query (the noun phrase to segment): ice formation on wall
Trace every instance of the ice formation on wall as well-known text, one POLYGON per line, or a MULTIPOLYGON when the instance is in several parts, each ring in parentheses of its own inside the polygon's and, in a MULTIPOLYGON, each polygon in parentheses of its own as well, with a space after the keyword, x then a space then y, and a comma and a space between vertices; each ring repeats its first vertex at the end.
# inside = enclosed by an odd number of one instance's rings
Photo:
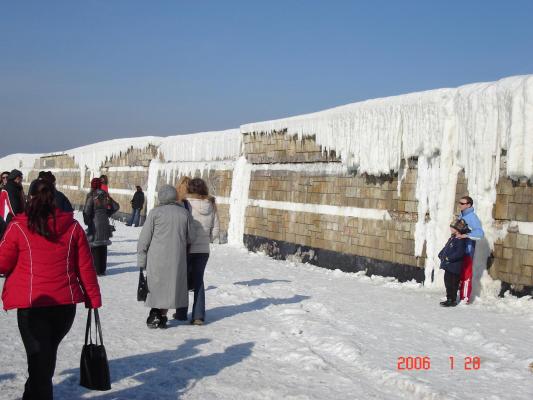
POLYGON ((250 178, 251 180, 252 165, 247 162, 246 158, 243 156, 236 161, 234 171, 233 169, 232 187, 230 197, 230 208, 229 212, 230 218, 228 229, 228 243, 232 245, 243 246, 243 241, 246 209, 248 205, 250 178))
POLYGON ((420 255, 425 241, 428 260, 425 268, 428 277, 437 264, 436 254, 448 235, 448 224, 452 217, 457 172, 464 167, 470 196, 475 199, 475 208, 483 223, 490 244, 498 234, 492 227, 492 208, 496 198, 496 185, 499 176, 501 150, 507 150, 507 175, 514 178, 522 177, 533 178, 533 75, 506 78, 495 82, 470 84, 453 89, 441 89, 365 101, 310 114, 277 120, 243 125, 240 131, 244 133, 285 131, 298 136, 315 135, 317 143, 327 150, 335 150, 345 164, 359 168, 357 172, 378 175, 399 171, 401 162, 415 156, 419 158, 417 193, 419 204, 419 221, 416 228, 416 254, 420 255), (430 222, 425 222, 426 211, 430 214, 430 222))
POLYGON ((194 134, 170 136, 162 139, 159 145, 159 159, 151 161, 149 169, 148 186, 146 195, 148 211, 156 205, 156 190, 158 177, 163 176, 167 183, 173 183, 181 176, 193 176, 196 171, 221 170, 229 170, 233 169, 235 161, 241 154, 242 136, 239 129, 232 129, 228 130, 198 133, 194 134))
POLYGON ((17 169, 21 171, 26 178, 28 174, 33 168, 36 160, 40 158, 43 154, 32 154, 16 153, 18 154, 13 154, 0 158, 0 171, 10 171, 13 169, 17 169))
MULTIPOLYGON (((151 144, 158 146, 161 141, 161 137, 147 136, 146 137, 128 138, 115 139, 96 143, 67 150, 63 152, 74 158, 75 162, 79 165, 80 171, 80 189, 82 188, 84 175, 86 170, 90 171, 92 177, 100 175, 100 168, 105 161, 115 156, 126 153, 131 148, 135 148, 142 149, 151 144)), ((51 153, 50 155, 55 154, 61 153, 51 153)))
POLYGON ((171 136, 163 138, 160 145, 159 150, 166 161, 205 161, 226 160, 231 159, 235 160, 240 156, 242 140, 239 129, 228 129, 230 130, 196 133, 192 134, 171 136))

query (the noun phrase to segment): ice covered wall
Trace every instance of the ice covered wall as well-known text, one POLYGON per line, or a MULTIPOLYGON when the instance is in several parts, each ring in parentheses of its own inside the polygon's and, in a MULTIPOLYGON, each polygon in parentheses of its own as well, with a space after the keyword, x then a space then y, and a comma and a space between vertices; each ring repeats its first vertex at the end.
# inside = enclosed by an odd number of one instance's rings
POLYGON ((179 176, 193 176, 195 171, 220 170, 232 170, 235 162, 241 153, 242 137, 239 129, 230 129, 230 130, 206 132, 184 135, 169 136, 162 139, 159 146, 159 159, 154 160, 150 163, 147 193, 146 191, 148 211, 156 205, 156 193, 158 177, 162 176, 168 183, 174 182, 179 176))
POLYGON ((13 169, 18 169, 27 177, 29 172, 33 169, 36 160, 40 158, 42 154, 30 154, 16 153, 18 154, 13 154, 0 158, 0 172, 6 171, 10 171, 13 169))
POLYGON ((192 134, 171 136, 163 138, 160 145, 159 150, 165 161, 209 161, 235 159, 240 155, 242 141, 241 136, 240 129, 228 129, 230 130, 196 133, 192 134))
POLYGON ((117 139, 100 142, 67 150, 63 152, 74 158, 75 162, 79 165, 80 171, 80 189, 83 185, 83 179, 86 169, 90 171, 92 177, 100 175, 100 168, 105 161, 113 157, 126 152, 131 148, 136 148, 143 149, 151 144, 157 146, 161 143, 161 137, 147 136, 146 137, 126 138, 117 139))
POLYGON ((533 75, 506 78, 495 82, 471 84, 452 89, 442 89, 360 102, 310 114, 241 126, 242 133, 264 133, 285 131, 298 136, 315 135, 317 143, 327 150, 334 150, 347 165, 357 167, 359 172, 377 175, 398 172, 403 158, 419 157, 417 196, 419 203, 419 220, 416 231, 416 252, 420 255, 425 241, 428 258, 426 267, 428 276, 437 264, 436 254, 448 235, 448 224, 452 217, 457 172, 464 167, 469 193, 475 200, 476 210, 484 225, 490 243, 498 234, 492 227, 492 208, 496 198, 495 188, 499 173, 501 150, 506 149, 508 155, 507 174, 512 178, 524 177, 533 179, 533 75), (431 218, 426 224, 425 213, 430 212, 431 218))

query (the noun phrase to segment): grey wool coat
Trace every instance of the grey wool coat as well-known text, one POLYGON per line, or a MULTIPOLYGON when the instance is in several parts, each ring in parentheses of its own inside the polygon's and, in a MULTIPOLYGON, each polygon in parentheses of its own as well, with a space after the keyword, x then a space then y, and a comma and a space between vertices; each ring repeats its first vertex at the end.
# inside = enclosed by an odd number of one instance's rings
POLYGON ((183 207, 176 203, 176 189, 169 185, 165 185, 158 191, 159 205, 150 211, 142 228, 137 247, 138 259, 138 266, 142 269, 146 269, 148 288, 149 292, 145 303, 147 307, 163 309, 188 307, 187 266, 187 245, 191 243, 194 238, 194 233, 191 226, 192 220, 189 212, 183 207))
POLYGON ((90 247, 108 246, 112 244, 110 240, 111 234, 107 209, 108 194, 99 188, 87 194, 85 204, 83 210, 83 216, 85 224, 88 226, 87 235, 90 247))

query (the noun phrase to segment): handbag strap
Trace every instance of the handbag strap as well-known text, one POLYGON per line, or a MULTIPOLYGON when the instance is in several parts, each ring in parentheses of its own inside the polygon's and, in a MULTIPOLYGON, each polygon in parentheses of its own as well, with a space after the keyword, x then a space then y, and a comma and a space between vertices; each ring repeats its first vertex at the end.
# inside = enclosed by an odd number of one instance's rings
POLYGON ((92 344, 91 326, 92 314, 92 309, 89 308, 88 311, 88 315, 86 324, 85 339, 85 345, 90 344, 92 344))
POLYGON ((98 335, 100 339, 100 345, 103 345, 103 339, 101 325, 99 316, 98 309, 94 309, 95 321, 98 333, 96 339, 96 344, 98 341, 98 335))

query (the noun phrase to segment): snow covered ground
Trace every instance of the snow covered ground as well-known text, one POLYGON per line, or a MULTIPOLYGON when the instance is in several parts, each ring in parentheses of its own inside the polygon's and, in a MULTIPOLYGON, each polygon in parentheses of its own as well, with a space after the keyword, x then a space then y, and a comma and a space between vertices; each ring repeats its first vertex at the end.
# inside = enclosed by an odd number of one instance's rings
MULTIPOLYGON (((136 300, 137 269, 135 251, 140 228, 129 228, 117 223, 117 230, 110 251, 108 275, 100 279, 104 304, 101 311, 104 339, 110 361, 113 389, 108 392, 91 392, 78 385, 78 366, 86 317, 85 309, 80 305, 73 328, 60 347, 55 379, 55 398, 61 399, 298 399, 530 399, 533 393, 533 374, 527 367, 533 360, 533 301, 526 299, 479 299, 471 306, 446 309, 438 306, 442 292, 423 288, 414 283, 399 284, 392 279, 331 271, 296 262, 280 261, 225 245, 214 246, 206 274, 207 324, 199 327, 172 320, 167 330, 148 330, 145 323, 148 310, 136 300), (430 358, 430 370, 403 371, 396 368, 400 356, 426 356, 430 358), (478 355, 481 361, 479 369, 465 370, 464 359, 478 355), (450 369, 450 355, 455 358, 455 369, 450 369)), ((26 375, 26 361, 16 322, 16 312, 0 313, 0 399, 20 399, 26 375)))

